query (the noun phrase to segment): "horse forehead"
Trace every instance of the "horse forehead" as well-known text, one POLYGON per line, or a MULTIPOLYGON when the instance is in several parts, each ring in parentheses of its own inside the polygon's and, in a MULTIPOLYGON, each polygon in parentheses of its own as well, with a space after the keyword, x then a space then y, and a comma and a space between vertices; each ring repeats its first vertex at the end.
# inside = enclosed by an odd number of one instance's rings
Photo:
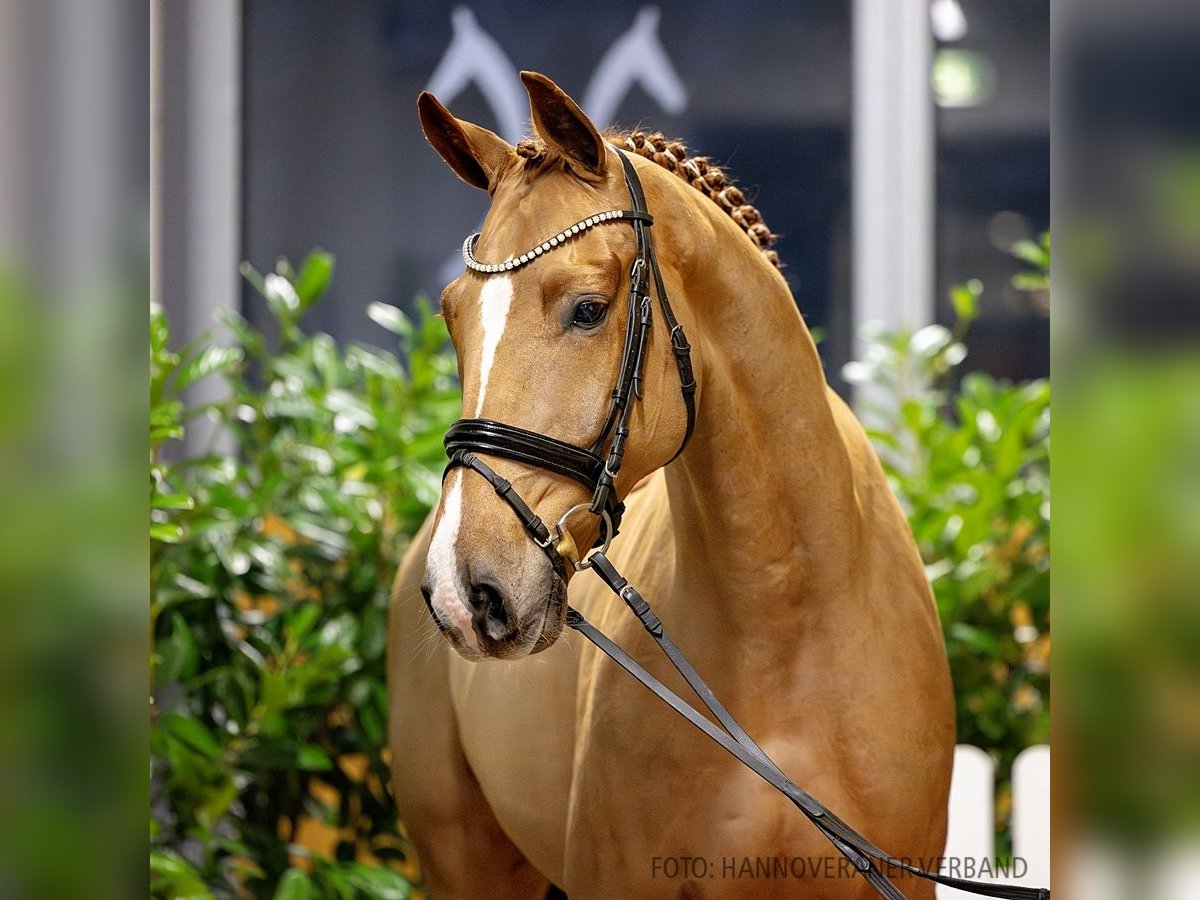
POLYGON ((503 181, 496 191, 484 223, 482 239, 520 253, 562 229, 596 213, 623 205, 614 190, 586 184, 568 172, 551 169, 530 176, 516 177, 503 181), (511 249, 501 241, 513 241, 511 249), (517 247, 523 241, 530 246, 517 247))

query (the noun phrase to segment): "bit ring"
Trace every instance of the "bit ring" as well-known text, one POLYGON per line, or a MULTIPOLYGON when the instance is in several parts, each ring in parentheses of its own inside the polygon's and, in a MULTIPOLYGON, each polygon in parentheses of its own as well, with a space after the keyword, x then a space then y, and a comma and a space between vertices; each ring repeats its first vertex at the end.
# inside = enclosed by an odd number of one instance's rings
POLYGON ((556 548, 561 556, 570 561, 575 571, 583 571, 591 566, 590 559, 595 552, 607 552, 612 542, 614 529, 611 518, 607 510, 602 510, 598 515, 601 520, 605 540, 600 548, 594 548, 580 558, 577 546, 569 531, 564 527, 567 520, 578 511, 583 510, 591 511, 590 503, 580 503, 570 508, 560 516, 554 527, 558 537, 556 548))

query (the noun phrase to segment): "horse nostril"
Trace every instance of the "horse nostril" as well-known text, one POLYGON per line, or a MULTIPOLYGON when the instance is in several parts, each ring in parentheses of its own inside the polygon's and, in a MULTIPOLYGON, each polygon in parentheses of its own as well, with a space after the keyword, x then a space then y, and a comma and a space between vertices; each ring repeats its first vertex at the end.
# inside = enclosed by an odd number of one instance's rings
POLYGON ((504 641, 510 639, 515 635, 516 629, 500 591, 492 585, 485 583, 476 583, 471 586, 470 599, 474 612, 474 618, 478 628, 489 638, 495 641, 504 641))

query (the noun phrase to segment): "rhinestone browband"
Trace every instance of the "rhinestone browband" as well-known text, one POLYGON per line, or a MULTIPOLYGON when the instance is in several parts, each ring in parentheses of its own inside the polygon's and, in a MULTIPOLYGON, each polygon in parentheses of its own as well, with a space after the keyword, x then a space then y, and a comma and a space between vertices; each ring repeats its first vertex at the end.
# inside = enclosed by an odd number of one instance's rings
POLYGON ((501 263, 489 264, 478 261, 474 254, 474 247, 481 233, 475 233, 467 237, 463 244, 462 253, 465 264, 469 269, 482 274, 491 274, 510 271, 529 263, 544 253, 561 244, 571 237, 605 222, 629 219, 648 220, 647 214, 621 210, 612 210, 590 216, 567 228, 525 253, 501 263))

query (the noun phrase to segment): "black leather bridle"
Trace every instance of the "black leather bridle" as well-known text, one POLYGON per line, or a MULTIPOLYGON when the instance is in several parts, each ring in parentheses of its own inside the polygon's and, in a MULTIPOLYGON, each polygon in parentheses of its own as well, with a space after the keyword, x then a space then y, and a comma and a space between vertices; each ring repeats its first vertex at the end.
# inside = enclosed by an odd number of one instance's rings
POLYGON ((925 871, 880 849, 788 778, 737 722, 666 633, 661 621, 634 587, 621 576, 606 555, 625 510, 613 487, 624 455, 632 404, 641 400, 646 346, 653 315, 648 279, 652 277, 680 377, 688 417, 684 438, 672 461, 685 449, 695 427, 695 386, 688 342, 669 304, 649 233, 652 222, 638 176, 625 153, 614 148, 622 163, 633 209, 591 216, 517 259, 495 264, 480 263, 473 255, 477 234, 468 238, 462 252, 469 268, 486 275, 523 266, 583 230, 606 221, 630 221, 636 234, 637 249, 630 273, 630 301, 622 360, 606 423, 592 446, 586 449, 518 427, 487 419, 461 419, 450 427, 444 441, 450 460, 446 472, 466 466, 485 478, 510 507, 565 581, 569 564, 577 571, 590 568, 627 605, 719 724, 715 724, 671 690, 573 608, 568 608, 566 622, 688 721, 787 797, 831 842, 884 899, 905 900, 879 864, 964 891, 1010 900, 1049 900, 1049 889, 976 882, 925 871), (517 461, 575 479, 593 491, 592 502, 572 507, 557 521, 555 536, 508 482, 478 457, 480 453, 517 461), (585 508, 603 520, 597 547, 581 559, 565 523, 573 513, 585 508))
POLYGON ((584 569, 565 521, 584 506, 603 521, 597 545, 606 549, 618 532, 625 508, 613 487, 625 453, 634 401, 642 400, 645 354, 654 311, 648 283, 652 277, 678 371, 687 417, 685 435, 671 462, 684 450, 695 428, 695 383, 687 338, 670 305, 648 230, 653 220, 647 209, 644 193, 633 165, 623 152, 618 150, 632 209, 611 211, 587 218, 513 261, 485 265, 474 258, 474 245, 479 235, 471 235, 463 245, 464 260, 471 269, 485 275, 516 269, 579 233, 604 222, 627 221, 633 226, 637 250, 631 267, 626 332, 619 371, 605 423, 591 446, 585 449, 546 435, 489 419, 460 419, 450 426, 444 441, 450 460, 446 473, 460 466, 471 468, 487 480, 516 513, 531 536, 549 557, 556 571, 565 579, 567 563, 584 569), (540 467, 578 481, 593 492, 590 503, 571 508, 557 523, 555 536, 503 478, 477 457, 482 453, 540 467))

